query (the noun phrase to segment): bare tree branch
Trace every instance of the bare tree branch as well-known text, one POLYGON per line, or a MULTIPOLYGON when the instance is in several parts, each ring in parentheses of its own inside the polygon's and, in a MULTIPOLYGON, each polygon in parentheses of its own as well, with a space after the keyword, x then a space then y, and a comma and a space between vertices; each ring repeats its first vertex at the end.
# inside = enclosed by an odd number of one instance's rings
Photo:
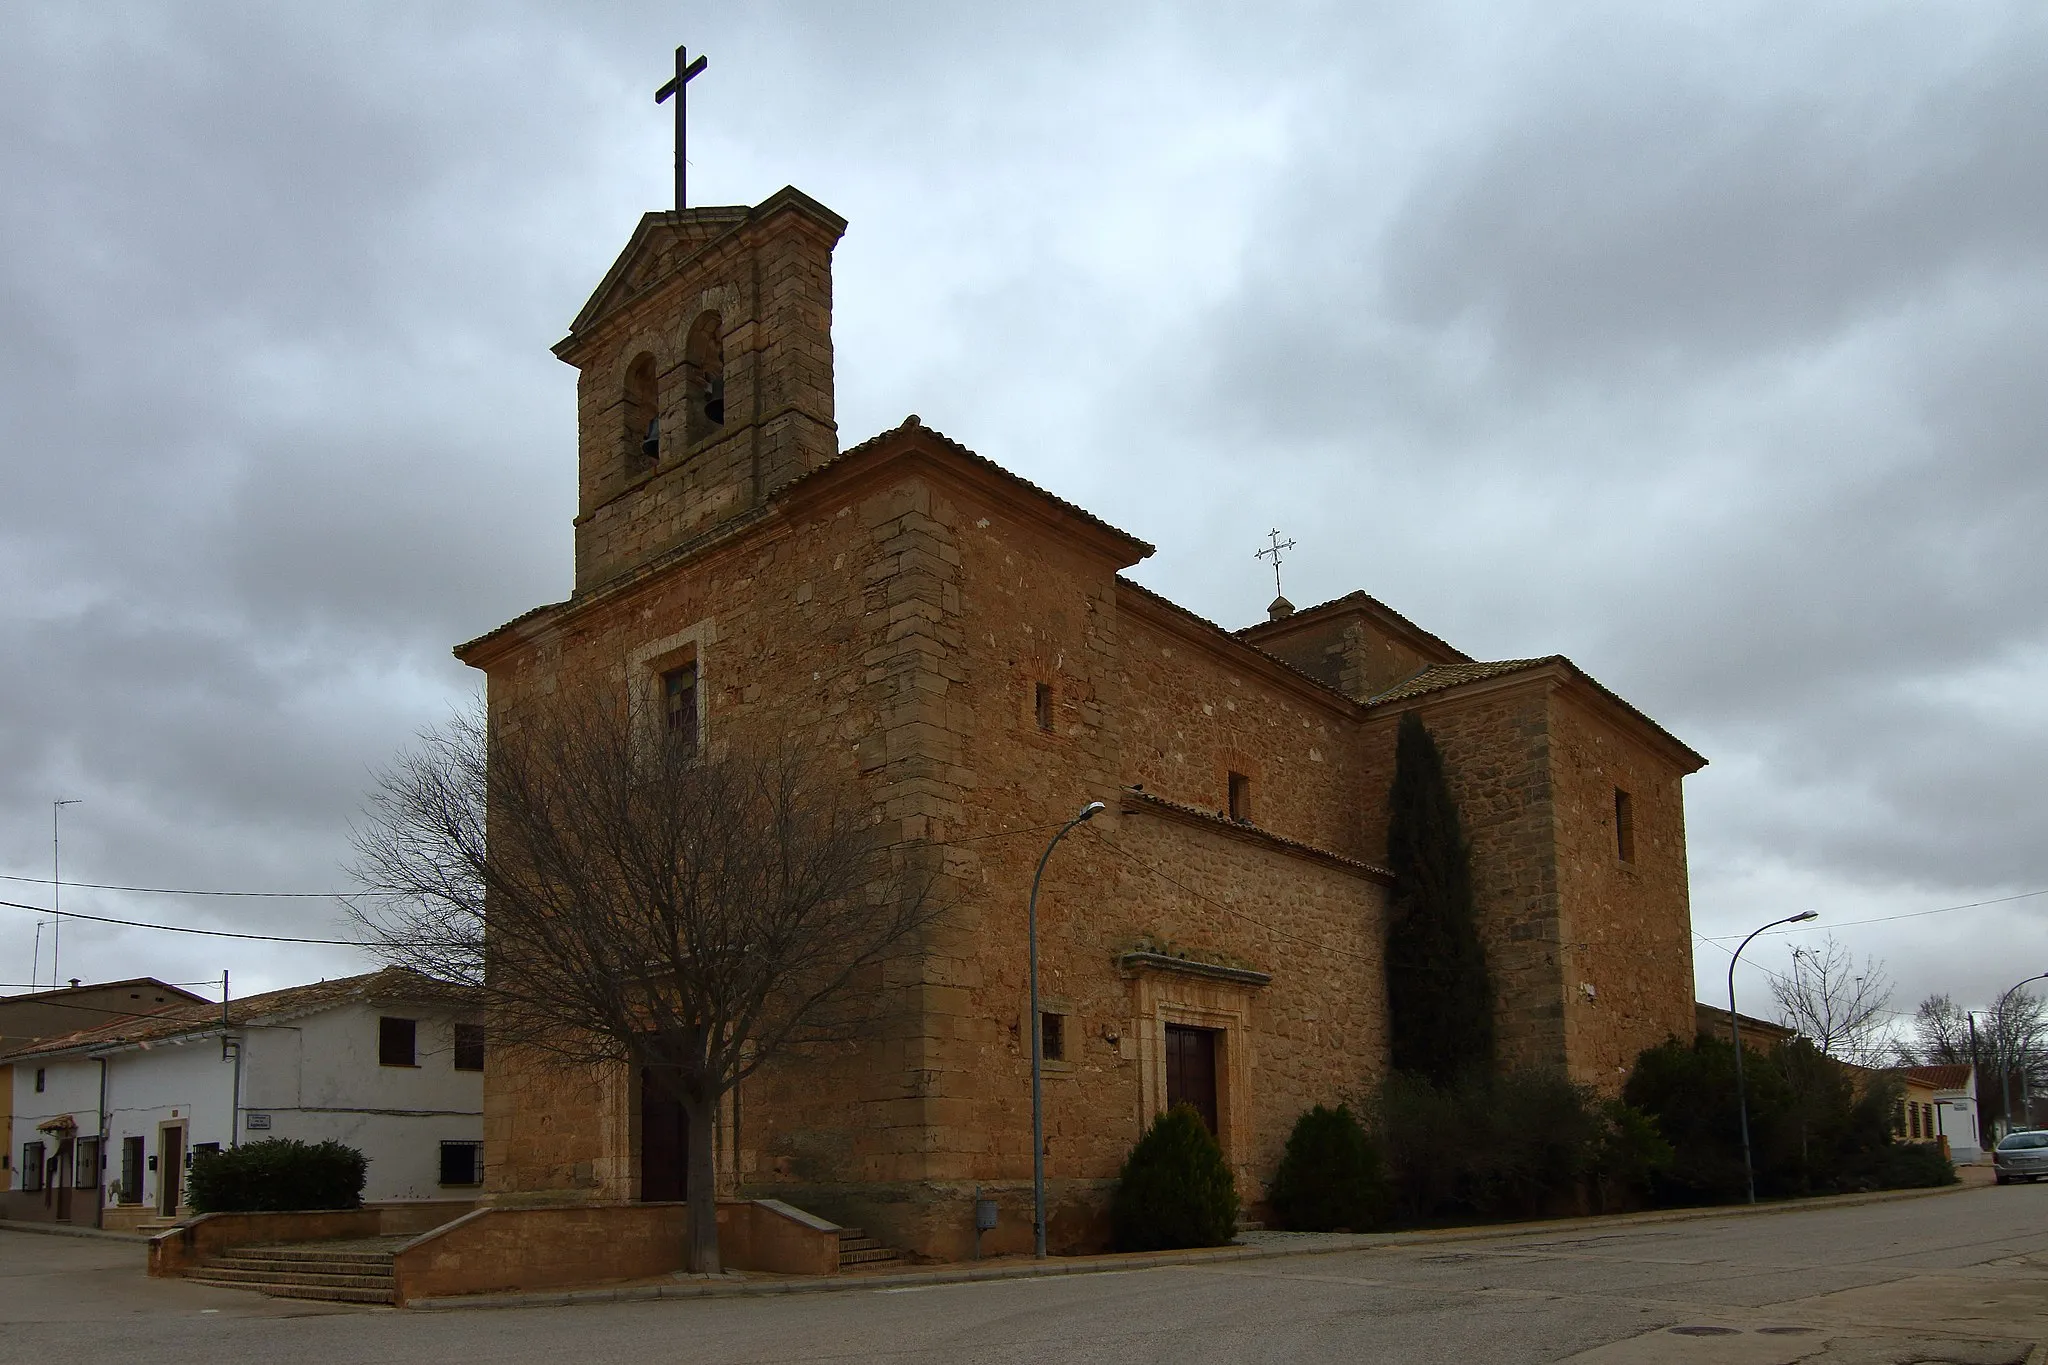
POLYGON ((1889 1049, 1888 1020, 1893 988, 1882 963, 1868 957, 1859 970, 1851 952, 1829 935, 1819 948, 1794 948, 1790 973, 1773 977, 1770 984, 1784 1023, 1809 1039, 1825 1055, 1861 1065, 1881 1065, 1889 1049))
MULTIPOLYGON (((494 1039, 573 1064, 626 1064, 665 1079, 696 1133, 709 1134, 722 1096, 766 1062, 791 1049, 870 1034, 892 1005, 882 988, 883 963, 906 949, 939 912, 931 894, 938 850, 886 844, 848 779, 832 782, 792 748, 706 752, 650 729, 621 699, 581 697, 532 706, 495 730, 475 711, 430 734, 379 776, 366 823, 355 831, 355 873, 373 895, 352 909, 365 944, 387 960, 480 988, 494 1039)), ((689 1143, 692 1268, 716 1270, 715 1171, 710 1141, 689 1143)))

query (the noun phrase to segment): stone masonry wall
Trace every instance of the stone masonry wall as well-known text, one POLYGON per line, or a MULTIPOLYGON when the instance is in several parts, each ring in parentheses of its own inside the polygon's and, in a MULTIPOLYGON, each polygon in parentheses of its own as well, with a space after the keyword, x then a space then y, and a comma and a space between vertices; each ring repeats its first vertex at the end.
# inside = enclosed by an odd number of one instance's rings
POLYGON ((1567 688, 1550 698, 1550 729, 1564 973, 1566 1050, 1573 1078, 1615 1092, 1642 1050, 1672 1037, 1687 1041, 1694 1031, 1693 972, 1680 769, 1668 755, 1605 717, 1567 688), (1632 862, 1618 857, 1615 789, 1629 792, 1634 832, 1632 862))
MULTIPOLYGON (((1474 894, 1495 997, 1497 1047, 1500 1064, 1508 1068, 1558 1064, 1565 1055, 1564 1013, 1548 711, 1548 680, 1539 679, 1425 703, 1416 708, 1438 744, 1472 851, 1474 894)), ((1367 828, 1376 832, 1383 860, 1398 715, 1390 710, 1366 722, 1364 767, 1373 775, 1366 787, 1367 828)))

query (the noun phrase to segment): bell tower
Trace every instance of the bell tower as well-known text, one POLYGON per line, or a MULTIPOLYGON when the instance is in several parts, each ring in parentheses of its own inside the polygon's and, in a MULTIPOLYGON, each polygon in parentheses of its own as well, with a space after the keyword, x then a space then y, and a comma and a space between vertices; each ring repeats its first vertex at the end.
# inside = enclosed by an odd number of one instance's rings
POLYGON ((831 258, 847 222, 802 192, 786 187, 757 206, 692 208, 647 214, 554 353, 578 369, 579 509, 575 525, 575 593, 582 595, 762 506, 773 490, 836 456, 831 328, 831 258))

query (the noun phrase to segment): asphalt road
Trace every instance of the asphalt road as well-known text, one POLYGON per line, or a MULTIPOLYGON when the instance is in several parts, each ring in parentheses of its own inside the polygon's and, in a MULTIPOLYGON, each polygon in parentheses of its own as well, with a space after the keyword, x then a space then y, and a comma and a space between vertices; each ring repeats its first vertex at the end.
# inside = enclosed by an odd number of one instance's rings
POLYGON ((0 1230, 0 1362, 147 1362, 154 1365, 297 1365, 362 1362, 596 1363, 870 1361, 907 1365, 962 1361, 1204 1365, 1208 1362, 1680 1362, 1686 1365, 1908 1365, 1912 1362, 2022 1362, 2048 1334, 2048 1187, 1985 1188, 1898 1202, 1561 1232, 1118 1273, 789 1296, 434 1313, 331 1308, 145 1278, 138 1246, 0 1230))

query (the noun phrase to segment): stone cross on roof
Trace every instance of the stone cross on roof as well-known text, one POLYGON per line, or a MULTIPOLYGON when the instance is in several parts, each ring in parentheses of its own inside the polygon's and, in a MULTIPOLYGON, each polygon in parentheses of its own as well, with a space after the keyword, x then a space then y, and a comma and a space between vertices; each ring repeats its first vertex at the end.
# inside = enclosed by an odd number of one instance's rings
POLYGON ((687 83, 707 68, 708 59, 701 55, 693 62, 689 60, 686 47, 678 46, 675 51, 675 75, 656 92, 654 98, 657 105, 674 96, 675 152, 675 209, 679 212, 686 207, 687 83))
POLYGON ((1280 540, 1280 533, 1276 528, 1269 531, 1270 546, 1255 552, 1255 558, 1265 559, 1270 557, 1275 578, 1276 598, 1269 608, 1269 619, 1278 620, 1292 614, 1294 608, 1281 592, 1281 551, 1294 548, 1295 542, 1290 538, 1284 541, 1280 540))

